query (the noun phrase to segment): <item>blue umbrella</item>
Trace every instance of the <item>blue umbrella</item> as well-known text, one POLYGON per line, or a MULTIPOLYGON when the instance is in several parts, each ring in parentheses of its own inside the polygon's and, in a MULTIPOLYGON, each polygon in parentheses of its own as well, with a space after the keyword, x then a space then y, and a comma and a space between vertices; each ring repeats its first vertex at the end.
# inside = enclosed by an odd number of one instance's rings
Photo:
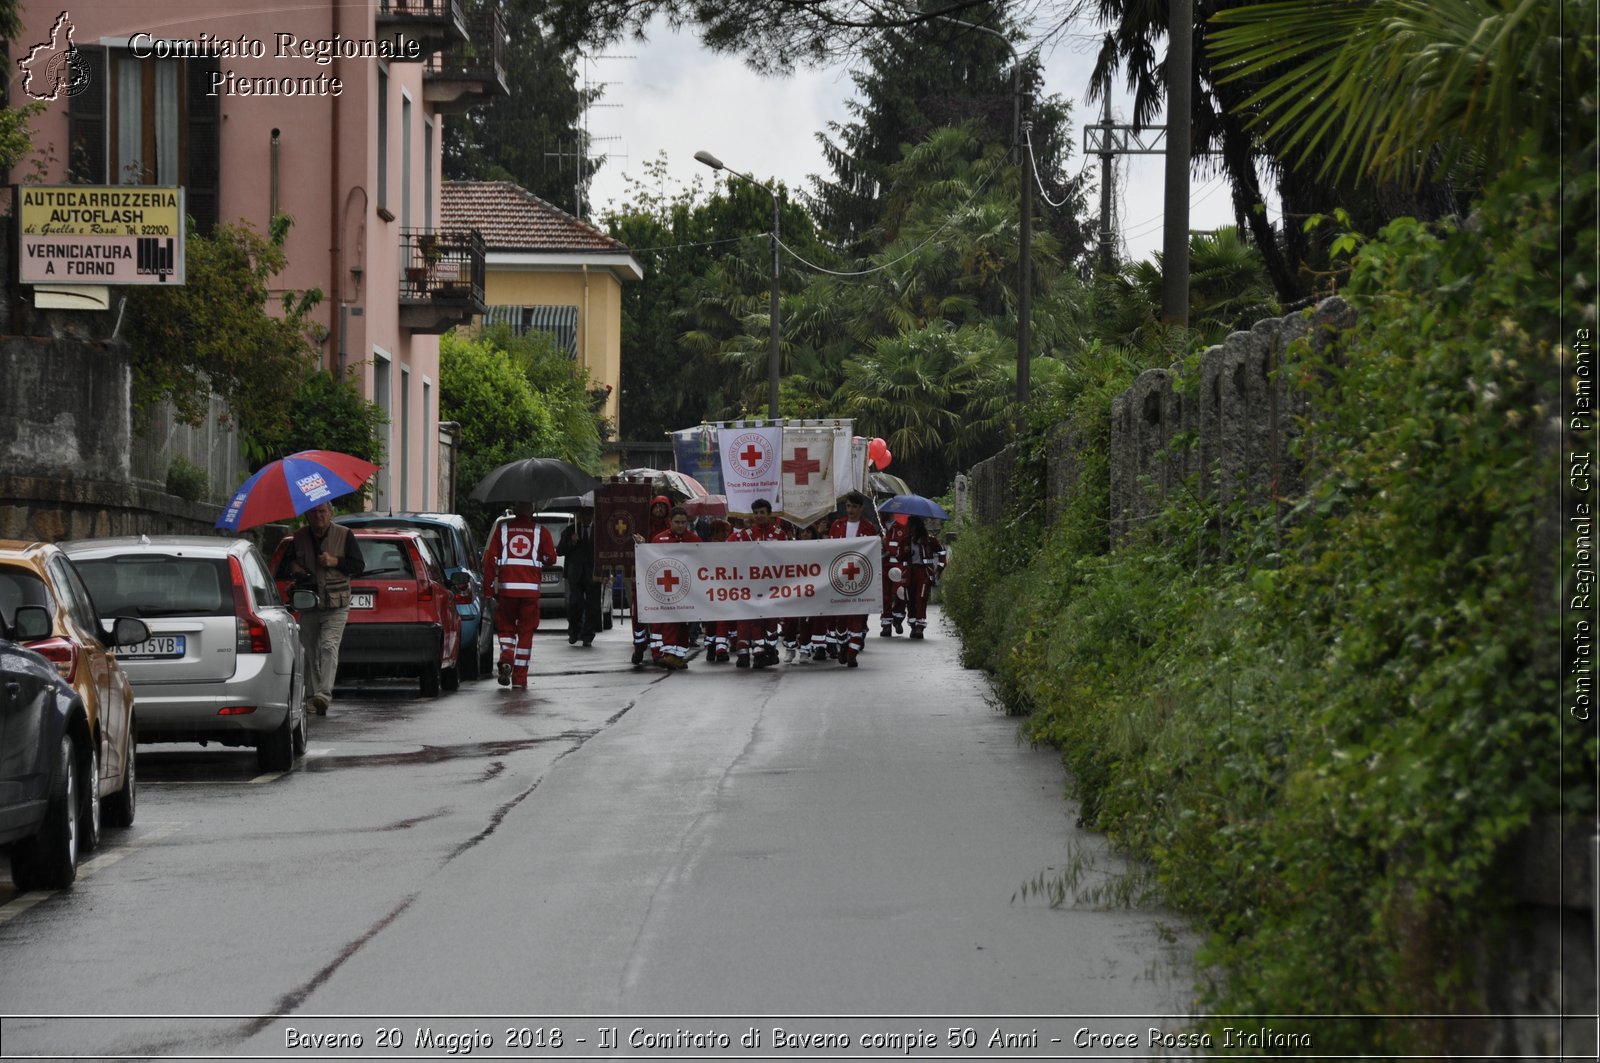
POLYGON ((930 499, 916 494, 904 494, 895 496, 878 506, 879 513, 903 514, 928 518, 949 519, 949 514, 944 508, 930 499))

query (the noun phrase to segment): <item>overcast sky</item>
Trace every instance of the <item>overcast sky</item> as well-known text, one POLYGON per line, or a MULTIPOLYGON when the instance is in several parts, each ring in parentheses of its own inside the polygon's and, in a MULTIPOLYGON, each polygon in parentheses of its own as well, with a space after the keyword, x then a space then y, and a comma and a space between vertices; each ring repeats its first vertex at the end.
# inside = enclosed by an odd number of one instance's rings
MULTIPOLYGON (((643 179, 644 165, 664 153, 668 162, 668 193, 699 179, 708 187, 716 174, 692 158, 697 150, 707 150, 731 167, 765 180, 775 176, 791 189, 810 191, 809 175, 827 173, 816 134, 831 122, 848 122, 845 104, 856 92, 846 68, 800 72, 784 80, 757 76, 735 57, 715 55, 701 47, 695 37, 660 28, 647 43, 630 42, 586 63, 590 83, 607 82, 602 106, 591 109, 588 120, 596 151, 611 154, 590 190, 594 218, 629 195, 625 175, 643 179)), ((1163 160, 1159 155, 1122 156, 1116 208, 1124 244, 1133 259, 1147 258, 1161 247, 1163 160)), ((1087 34, 1059 45, 1044 57, 1046 91, 1072 100, 1073 154, 1067 166, 1074 175, 1084 167, 1082 125, 1099 120, 1099 106, 1084 103, 1094 47, 1087 34)), ((1232 223, 1228 191, 1222 178, 1202 176, 1192 182, 1190 228, 1205 229, 1232 223)), ((1114 119, 1125 122, 1132 100, 1113 98, 1114 119)), ((1092 179, 1098 184, 1099 158, 1089 159, 1092 179)), ((1098 217, 1097 191, 1090 198, 1090 215, 1098 217)), ((570 211, 573 202, 557 204, 570 211)))

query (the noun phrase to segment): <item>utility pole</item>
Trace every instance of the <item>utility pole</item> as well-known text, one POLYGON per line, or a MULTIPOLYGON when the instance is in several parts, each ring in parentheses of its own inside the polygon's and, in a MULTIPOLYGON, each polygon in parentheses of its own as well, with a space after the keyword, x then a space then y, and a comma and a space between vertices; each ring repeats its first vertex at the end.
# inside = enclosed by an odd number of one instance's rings
POLYGON ((1103 270, 1112 270, 1115 264, 1112 257, 1114 234, 1111 229, 1112 166, 1115 155, 1166 154, 1167 129, 1146 129, 1131 125, 1112 123, 1109 86, 1102 97, 1102 122, 1084 126, 1083 150, 1085 154, 1098 154, 1102 162, 1100 213, 1100 265, 1103 270))
POLYGON ((1189 316, 1189 211, 1192 119, 1191 114, 1193 15, 1192 0, 1169 0, 1169 47, 1167 61, 1167 146, 1165 165, 1165 208, 1163 252, 1162 322, 1187 328, 1189 316))

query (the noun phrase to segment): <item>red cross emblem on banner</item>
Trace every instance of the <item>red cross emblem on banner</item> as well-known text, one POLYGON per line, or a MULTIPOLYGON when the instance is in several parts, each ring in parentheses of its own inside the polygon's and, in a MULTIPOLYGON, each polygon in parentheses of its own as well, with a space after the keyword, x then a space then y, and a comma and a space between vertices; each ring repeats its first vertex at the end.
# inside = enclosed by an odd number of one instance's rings
POLYGON ((750 468, 754 469, 762 460, 764 456, 763 452, 753 444, 749 444, 739 456, 750 468))
POLYGON ((851 562, 842 570, 847 579, 854 581, 861 571, 857 565, 853 562, 851 562))
POLYGON ((797 485, 805 486, 809 485, 809 476, 813 473, 821 473, 821 464, 819 460, 809 458, 808 449, 797 447, 794 452, 794 458, 782 462, 782 469, 784 473, 793 474, 797 485))
POLYGON ((661 586, 666 593, 670 595, 678 584, 682 582, 681 580, 672 570, 668 569, 656 580, 657 584, 661 586))

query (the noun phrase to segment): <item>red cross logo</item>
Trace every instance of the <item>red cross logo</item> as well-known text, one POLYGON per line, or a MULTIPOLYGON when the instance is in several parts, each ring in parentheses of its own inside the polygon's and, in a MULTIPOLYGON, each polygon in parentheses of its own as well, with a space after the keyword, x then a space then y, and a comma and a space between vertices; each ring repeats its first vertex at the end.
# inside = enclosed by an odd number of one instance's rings
POLYGON ((782 464, 783 473, 793 473, 796 485, 805 486, 809 485, 809 474, 814 473, 820 473, 821 465, 819 460, 809 459, 808 448, 795 448, 793 459, 785 460, 782 464))
POLYGON ((509 543, 511 555, 517 557, 527 557, 532 555, 532 543, 526 535, 519 533, 512 536, 509 543))
POLYGON ((670 569, 666 569, 656 581, 669 596, 672 593, 676 585, 683 581, 670 569))
POLYGON ((749 444, 739 456, 740 460, 745 461, 752 470, 761 462, 764 456, 763 452, 754 446, 754 444, 749 444))
POLYGON ((861 570, 856 566, 854 562, 851 562, 842 570, 847 579, 853 582, 861 570))

